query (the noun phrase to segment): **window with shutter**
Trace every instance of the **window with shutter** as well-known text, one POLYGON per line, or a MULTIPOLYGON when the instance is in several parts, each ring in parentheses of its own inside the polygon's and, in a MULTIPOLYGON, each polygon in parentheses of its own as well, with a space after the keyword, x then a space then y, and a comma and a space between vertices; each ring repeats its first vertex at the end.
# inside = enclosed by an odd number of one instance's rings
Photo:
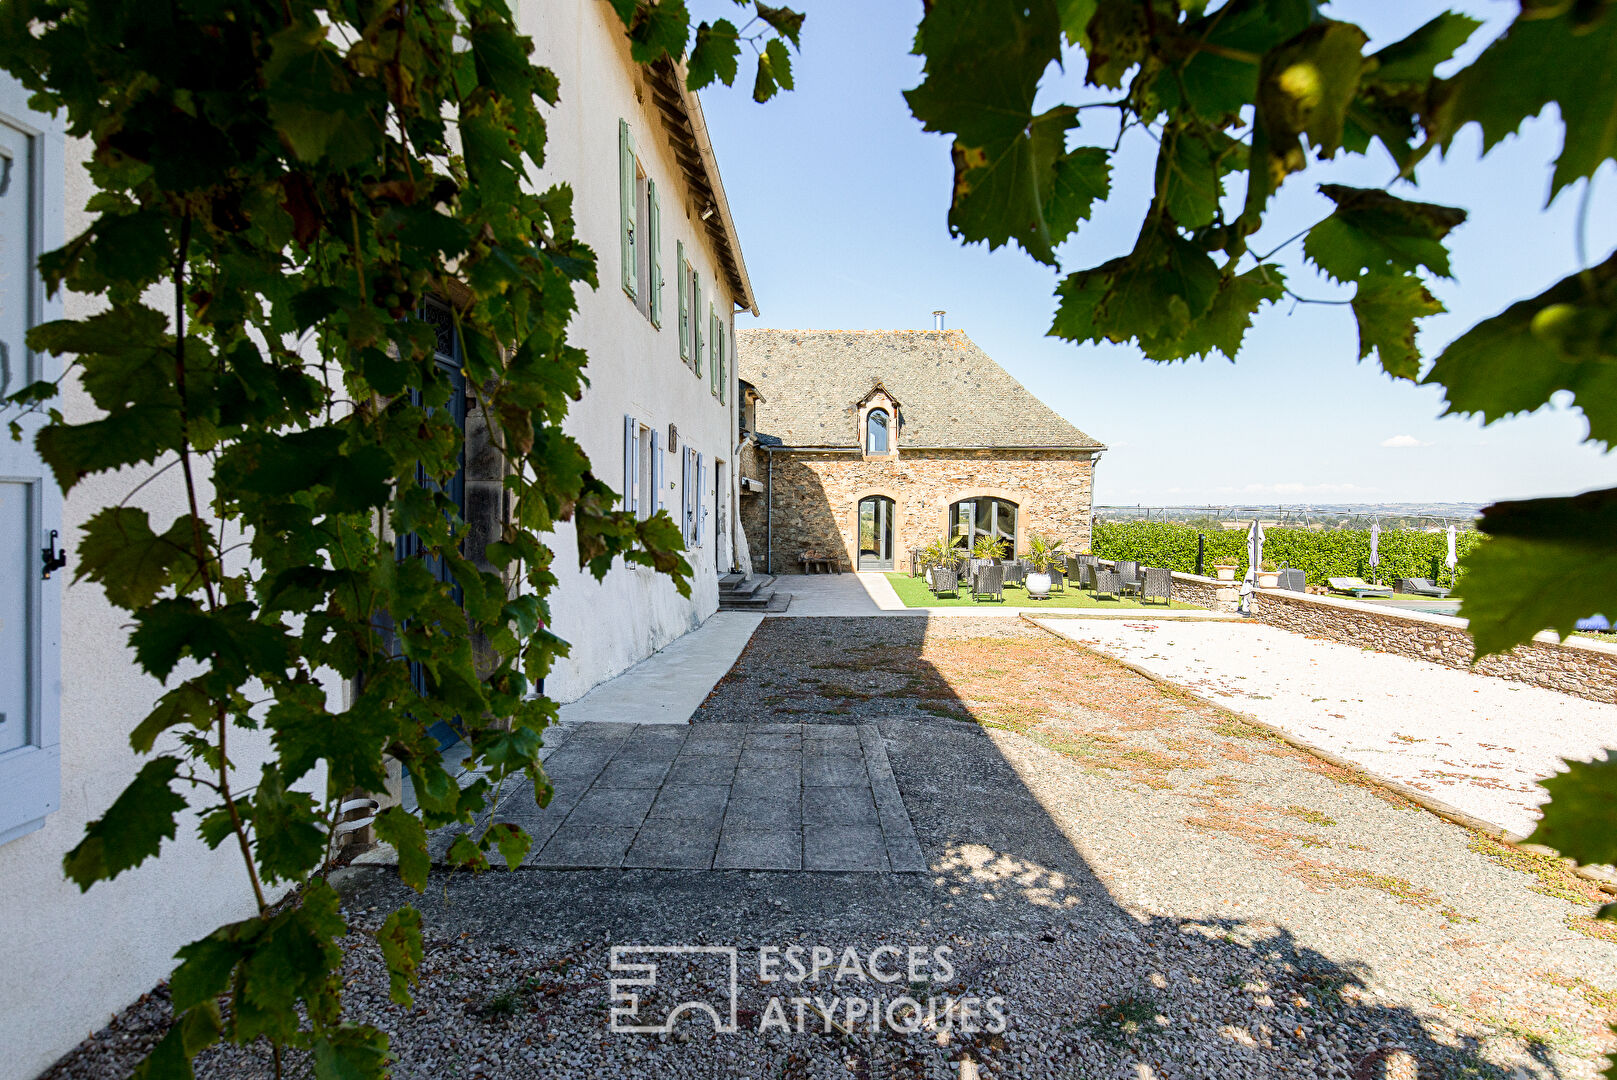
POLYGON ((660 235, 661 229, 660 210, 655 182, 647 179, 647 208, 646 239, 648 251, 649 271, 649 317, 653 326, 660 328, 662 323, 662 293, 663 277, 660 265, 660 235))
POLYGON ((727 360, 728 356, 729 339, 725 321, 721 318, 717 324, 718 388, 718 397, 721 405, 727 403, 728 368, 727 360))
MULTIPOLYGON (((72 570, 57 570, 46 580, 41 551, 57 549, 62 507, 59 489, 35 450, 35 433, 44 418, 24 414, 14 418, 25 430, 22 440, 0 439, 0 845, 38 829, 60 805, 60 591, 72 570)), ((26 349, 25 332, 58 306, 46 299, 33 263, 40 253, 61 244, 62 143, 58 123, 25 107, 29 95, 9 78, 0 83, 0 151, 10 183, 0 186, 0 397, 60 373, 53 362, 26 349)))
POLYGON ((687 546, 693 544, 694 526, 693 508, 695 495, 695 484, 693 476, 693 453, 688 445, 682 453, 682 468, 681 491, 682 495, 681 514, 681 534, 687 546))
POLYGON ((660 450, 659 433, 655 427, 649 430, 650 442, 650 477, 652 497, 646 515, 651 516, 664 509, 664 503, 662 473, 662 460, 660 450))
POLYGON ((708 376, 711 394, 716 398, 718 393, 718 380, 717 369, 718 323, 716 314, 710 304, 709 309, 709 336, 708 365, 708 376))
POLYGON ((704 544, 705 524, 707 509, 705 495, 707 487, 707 474, 704 454, 698 452, 696 456, 696 491, 693 496, 695 525, 695 546, 699 548, 704 544))
POLYGON ((689 271, 685 258, 683 241, 678 241, 676 247, 676 270, 678 301, 679 356, 683 362, 689 363, 691 341, 690 332, 689 271))
POLYGON ((638 255, 636 246, 637 206, 637 168, 632 134, 626 120, 620 119, 619 133, 620 215, 622 287, 631 298, 638 297, 638 255))
POLYGON ((693 371, 701 378, 704 340, 699 315, 701 309, 701 282, 699 273, 693 269, 691 273, 691 307, 692 349, 690 360, 693 371))
POLYGON ((638 509, 637 495, 638 491, 638 439, 639 425, 635 418, 625 414, 624 421, 624 480, 622 510, 631 513, 636 513, 638 509))

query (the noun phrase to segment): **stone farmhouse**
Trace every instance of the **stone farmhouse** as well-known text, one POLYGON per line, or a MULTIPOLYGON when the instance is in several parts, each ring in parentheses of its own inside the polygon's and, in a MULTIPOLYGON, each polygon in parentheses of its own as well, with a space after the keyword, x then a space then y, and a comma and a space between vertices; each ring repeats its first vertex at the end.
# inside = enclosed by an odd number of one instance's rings
POLYGON ((844 331, 740 330, 737 337, 742 392, 741 515, 755 572, 775 574, 811 568, 820 563, 856 570, 908 569, 914 552, 944 535, 956 535, 968 546, 983 535, 1002 539, 1015 554, 1024 554, 1033 533, 1065 540, 1070 551, 1086 549, 1090 540, 1093 472, 1104 446, 1040 401, 959 330, 945 330, 928 331, 844 331))
MULTIPOLYGON (((552 68, 564 89, 560 105, 548 112, 547 162, 534 190, 570 182, 578 231, 599 253, 600 288, 580 289, 569 341, 590 353, 589 388, 565 426, 637 515, 667 510, 683 528, 693 572, 691 597, 681 597, 666 577, 619 564, 602 583, 578 568, 571 525, 563 522, 551 538, 559 584, 551 596, 552 630, 573 646, 545 683, 550 697, 569 702, 701 624, 718 609, 718 576, 747 561, 736 520, 734 312, 757 309, 700 104, 676 64, 636 64, 620 20, 602 0, 521 0, 513 4, 520 29, 537 43, 533 62, 552 68)), ((173 970, 176 949, 255 910, 237 853, 208 848, 187 824, 155 860, 82 893, 64 878, 61 861, 139 768, 127 735, 165 691, 130 659, 125 621, 94 583, 73 583, 74 564, 44 575, 41 550, 73 552, 91 513, 130 494, 161 529, 185 509, 177 471, 134 470, 85 478, 64 502, 28 436, 20 443, 0 438, 0 814, 0 909, 10 913, 0 1019, 0 1080, 30 1079, 173 970)), ((0 343, 10 343, 0 391, 62 375, 56 357, 28 355, 21 345, 30 324, 91 313, 84 297, 47 298, 32 260, 87 228, 87 144, 66 139, 61 120, 34 112, 21 85, 0 78, 0 151, 19 176, 0 188, 0 343)), ((459 401, 467 432, 466 470, 455 487, 471 532, 467 554, 476 560, 510 511, 501 482, 505 464, 489 445, 475 407, 459 401)), ((268 745, 243 732, 230 747, 244 784, 257 777, 268 745)), ((440 362, 450 374, 460 370, 445 304, 430 304, 421 316, 440 325, 440 362)), ((70 423, 98 416, 89 395, 70 376, 60 408, 70 423)), ((331 707, 340 710, 347 688, 333 675, 324 681, 331 707)), ((316 774, 310 791, 324 796, 324 776, 316 774)))

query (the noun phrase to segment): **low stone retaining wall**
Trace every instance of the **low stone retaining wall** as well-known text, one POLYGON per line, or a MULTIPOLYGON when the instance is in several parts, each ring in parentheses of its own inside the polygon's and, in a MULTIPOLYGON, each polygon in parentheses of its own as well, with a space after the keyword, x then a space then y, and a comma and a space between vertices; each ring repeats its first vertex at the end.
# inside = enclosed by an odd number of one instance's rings
POLYGON ((1267 589, 1257 592, 1253 614, 1258 621, 1306 635, 1492 675, 1608 703, 1617 703, 1617 646, 1575 638, 1563 643, 1547 632, 1503 655, 1490 656, 1472 666, 1473 647, 1463 619, 1411 611, 1398 611, 1346 599, 1267 589))

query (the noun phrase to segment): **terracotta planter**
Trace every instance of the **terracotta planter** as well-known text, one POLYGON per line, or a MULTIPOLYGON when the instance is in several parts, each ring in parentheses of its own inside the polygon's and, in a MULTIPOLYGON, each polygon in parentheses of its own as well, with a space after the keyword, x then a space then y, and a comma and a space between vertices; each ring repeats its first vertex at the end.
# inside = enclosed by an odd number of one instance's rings
POLYGON ((1223 566, 1215 566, 1216 579, 1220 581, 1234 581, 1235 577, 1235 567, 1223 566))
POLYGON ((1052 583, 1051 576, 1047 573, 1034 571, 1028 574, 1025 580, 1026 590, 1029 596, 1035 598, 1044 598, 1048 597, 1052 583))
POLYGON ((1257 583, 1260 588, 1277 588, 1279 579, 1279 571, 1263 571, 1259 570, 1257 574, 1257 583))

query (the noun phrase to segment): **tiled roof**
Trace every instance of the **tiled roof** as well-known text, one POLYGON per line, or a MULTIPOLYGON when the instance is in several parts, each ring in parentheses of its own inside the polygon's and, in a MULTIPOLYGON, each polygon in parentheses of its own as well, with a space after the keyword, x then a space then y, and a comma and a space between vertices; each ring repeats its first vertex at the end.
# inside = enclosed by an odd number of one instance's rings
POLYGON ((790 447, 859 447, 856 407, 878 381, 900 405, 899 451, 907 447, 1030 447, 1101 448, 1101 444, 1049 408, 982 351, 961 331, 873 331, 737 330, 738 376, 755 386, 764 399, 757 407, 757 429, 790 447))

